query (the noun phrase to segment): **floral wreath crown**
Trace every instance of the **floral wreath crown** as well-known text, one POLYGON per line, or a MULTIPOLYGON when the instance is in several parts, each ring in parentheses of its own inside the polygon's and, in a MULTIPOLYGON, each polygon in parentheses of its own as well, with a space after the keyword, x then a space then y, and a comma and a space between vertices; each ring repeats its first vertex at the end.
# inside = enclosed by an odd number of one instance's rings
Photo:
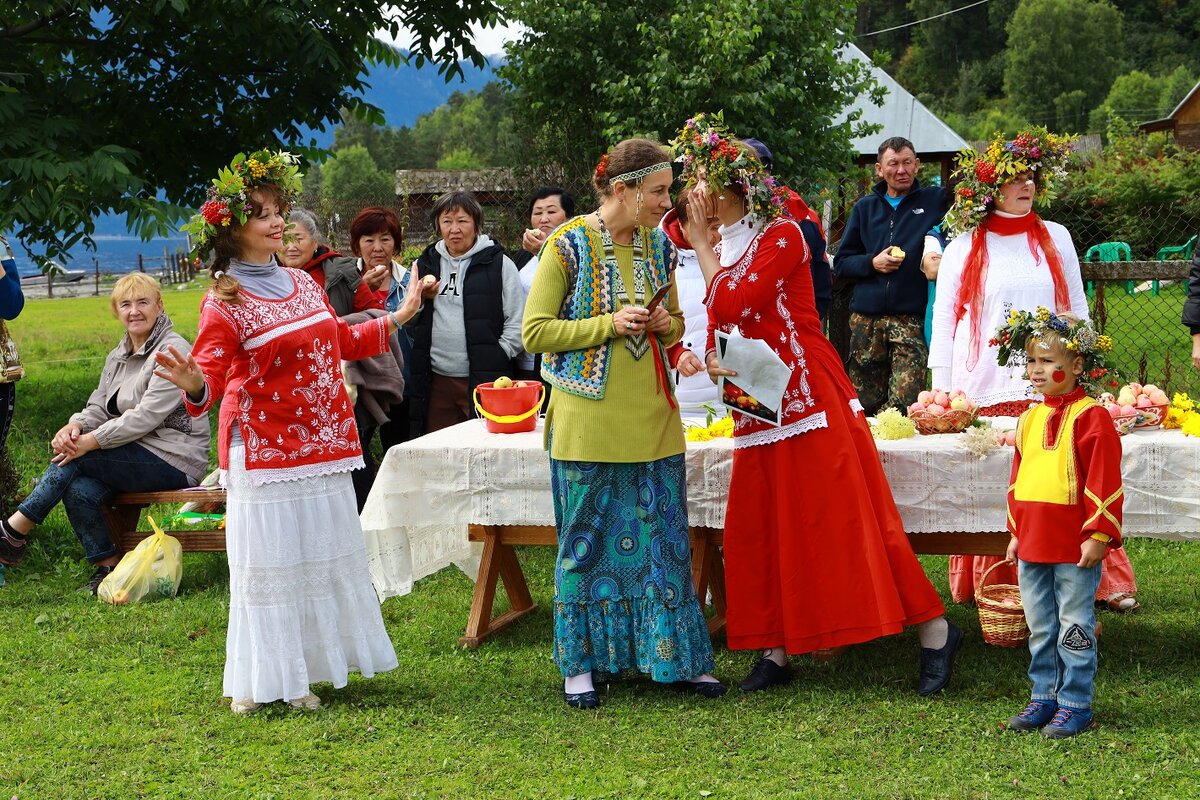
POLYGON ((274 152, 264 149, 248 154, 237 154, 228 167, 221 168, 207 192, 208 199, 199 210, 181 229, 191 237, 193 242, 192 259, 205 259, 214 246, 218 227, 228 227, 234 218, 244 226, 253 208, 248 198, 255 188, 271 184, 277 187, 285 203, 290 205, 299 197, 302 187, 298 156, 284 151, 274 152))
POLYGON ((749 148, 738 144, 736 139, 725 126, 722 111, 712 114, 700 113, 687 121, 671 144, 675 160, 682 163, 682 181, 686 187, 695 186, 702 174, 712 191, 734 184, 742 188, 749 210, 763 223, 771 220, 783 213, 785 206, 784 189, 749 148))
POLYGON ((1066 166, 1075 144, 1075 137, 1055 135, 1043 127, 1028 129, 1009 142, 997 133, 982 154, 970 148, 961 151, 955 156, 956 167, 951 177, 958 180, 953 207, 946 215, 946 223, 953 236, 970 230, 981 224, 992 206, 1000 196, 1001 186, 1022 172, 1035 172, 1038 176, 1036 202, 1044 205, 1054 198, 1053 183, 1066 176, 1066 166))
POLYGON ((1035 312, 1010 309, 1004 324, 997 329, 996 334, 989 342, 990 346, 998 347, 997 361, 1000 366, 1023 366, 1026 362, 1026 347, 1031 337, 1040 340, 1052 332, 1063 338, 1069 354, 1083 356, 1083 372, 1078 381, 1089 395, 1095 395, 1109 387, 1118 386, 1116 371, 1109 365, 1106 354, 1113 350, 1113 341, 1110 336, 1098 334, 1089 321, 1068 319, 1057 315, 1046 308, 1039 306, 1035 312))

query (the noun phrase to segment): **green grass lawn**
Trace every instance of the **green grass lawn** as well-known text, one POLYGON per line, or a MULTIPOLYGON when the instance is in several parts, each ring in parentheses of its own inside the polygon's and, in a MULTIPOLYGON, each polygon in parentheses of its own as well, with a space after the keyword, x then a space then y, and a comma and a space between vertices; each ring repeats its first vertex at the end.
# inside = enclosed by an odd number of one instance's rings
MULTIPOLYGON (((170 601, 110 608, 74 591, 90 574, 64 515, 58 510, 38 531, 27 562, 8 571, 0 606, 0 796, 21 798, 638 797, 999 798, 1183 798, 1200 796, 1200 542, 1130 541, 1145 611, 1130 617, 1105 612, 1097 695, 1098 730, 1076 740, 1054 743, 1002 731, 1001 725, 1027 699, 1027 651, 984 645, 973 607, 953 606, 948 615, 968 632, 954 678, 945 696, 927 701, 915 695, 918 645, 911 632, 854 648, 832 665, 797 659, 797 681, 782 689, 709 701, 673 694, 639 678, 602 686, 602 708, 595 713, 566 709, 550 653, 553 555, 548 548, 524 548, 521 559, 539 610, 477 651, 457 647, 469 611, 472 583, 453 568, 421 581, 412 595, 386 601, 383 616, 399 654, 399 669, 336 691, 316 685, 327 708, 313 715, 273 708, 246 719, 232 715, 220 694, 229 585, 222 555, 188 554, 180 596, 170 601)), ((25 490, 46 463, 48 438, 94 389, 100 360, 121 332, 102 300, 33 301, 13 327, 31 372, 20 385, 12 447, 25 490)), ((167 292, 166 307, 184 336, 194 335, 199 292, 167 292)), ((718 646, 716 675, 730 682, 742 679, 752 659, 718 646)), ((925 557, 926 569, 946 598, 946 558, 925 557)))

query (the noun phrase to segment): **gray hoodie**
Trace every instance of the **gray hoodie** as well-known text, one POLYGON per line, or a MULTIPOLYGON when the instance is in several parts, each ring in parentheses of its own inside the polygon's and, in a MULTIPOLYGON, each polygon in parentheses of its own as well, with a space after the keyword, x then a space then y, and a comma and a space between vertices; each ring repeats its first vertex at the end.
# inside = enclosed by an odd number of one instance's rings
MULTIPOLYGON (((433 321, 430 354, 432 371, 447 377, 469 377, 469 368, 461 291, 465 272, 473 255, 483 249, 492 246, 493 242, 487 235, 479 234, 475 243, 467 253, 457 257, 449 256, 444 240, 436 242, 435 249, 440 257, 441 284, 437 300, 433 305, 433 321)), ((503 330, 499 343, 509 357, 516 358, 522 351, 521 329, 525 297, 518 270, 506 254, 503 258, 503 289, 502 306, 504 318, 503 330)))
POLYGON ((167 380, 153 375, 156 366, 153 354, 172 346, 185 355, 191 351, 191 345, 174 331, 169 317, 164 312, 158 319, 146 343, 135 352, 127 334, 107 356, 98 387, 90 396, 84 409, 70 418, 80 425, 83 432, 94 435, 101 449, 109 449, 132 443, 138 444, 188 476, 194 483, 204 476, 208 469, 210 441, 208 415, 192 418, 184 410, 182 392, 167 380))

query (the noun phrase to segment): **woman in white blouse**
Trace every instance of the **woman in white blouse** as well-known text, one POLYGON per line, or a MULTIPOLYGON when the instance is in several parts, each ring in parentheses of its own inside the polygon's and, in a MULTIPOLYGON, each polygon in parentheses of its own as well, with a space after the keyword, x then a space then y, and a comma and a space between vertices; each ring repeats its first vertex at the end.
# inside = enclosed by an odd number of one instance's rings
MULTIPOLYGON (((978 405, 982 416, 1018 416, 1037 399, 1021 367, 998 365, 997 347, 988 343, 1011 309, 1031 311, 1040 306, 1088 319, 1088 309, 1077 253, 1069 232, 1057 223, 1042 220, 1031 208, 1048 173, 1035 159, 1026 157, 1029 168, 1014 174, 993 190, 985 215, 960 214, 959 218, 978 222, 948 244, 937 272, 937 293, 934 305, 929 361, 934 386, 944 390, 962 389, 978 405)), ((1124 548, 1111 549, 1103 564, 1102 578, 1095 598, 1116 612, 1137 610, 1135 574, 1124 548)), ((952 599, 956 602, 970 601, 984 572, 1001 559, 987 556, 950 556, 949 574, 952 599)), ((979 209, 979 195, 966 195, 961 187, 956 192, 956 211, 961 211, 965 199, 974 199, 979 209)), ((1000 582, 1016 583, 1015 569, 995 577, 1000 582)))

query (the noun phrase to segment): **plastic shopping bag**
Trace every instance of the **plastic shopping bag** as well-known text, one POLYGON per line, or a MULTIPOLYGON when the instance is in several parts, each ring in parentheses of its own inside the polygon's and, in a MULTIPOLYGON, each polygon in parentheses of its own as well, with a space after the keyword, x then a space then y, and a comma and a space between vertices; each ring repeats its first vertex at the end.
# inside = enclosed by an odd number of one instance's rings
POLYGON ((182 575, 182 549, 179 540, 164 533, 151 517, 147 517, 155 533, 140 542, 134 549, 125 555, 114 569, 100 584, 96 595, 100 600, 116 605, 122 605, 148 599, 175 597, 182 575))

